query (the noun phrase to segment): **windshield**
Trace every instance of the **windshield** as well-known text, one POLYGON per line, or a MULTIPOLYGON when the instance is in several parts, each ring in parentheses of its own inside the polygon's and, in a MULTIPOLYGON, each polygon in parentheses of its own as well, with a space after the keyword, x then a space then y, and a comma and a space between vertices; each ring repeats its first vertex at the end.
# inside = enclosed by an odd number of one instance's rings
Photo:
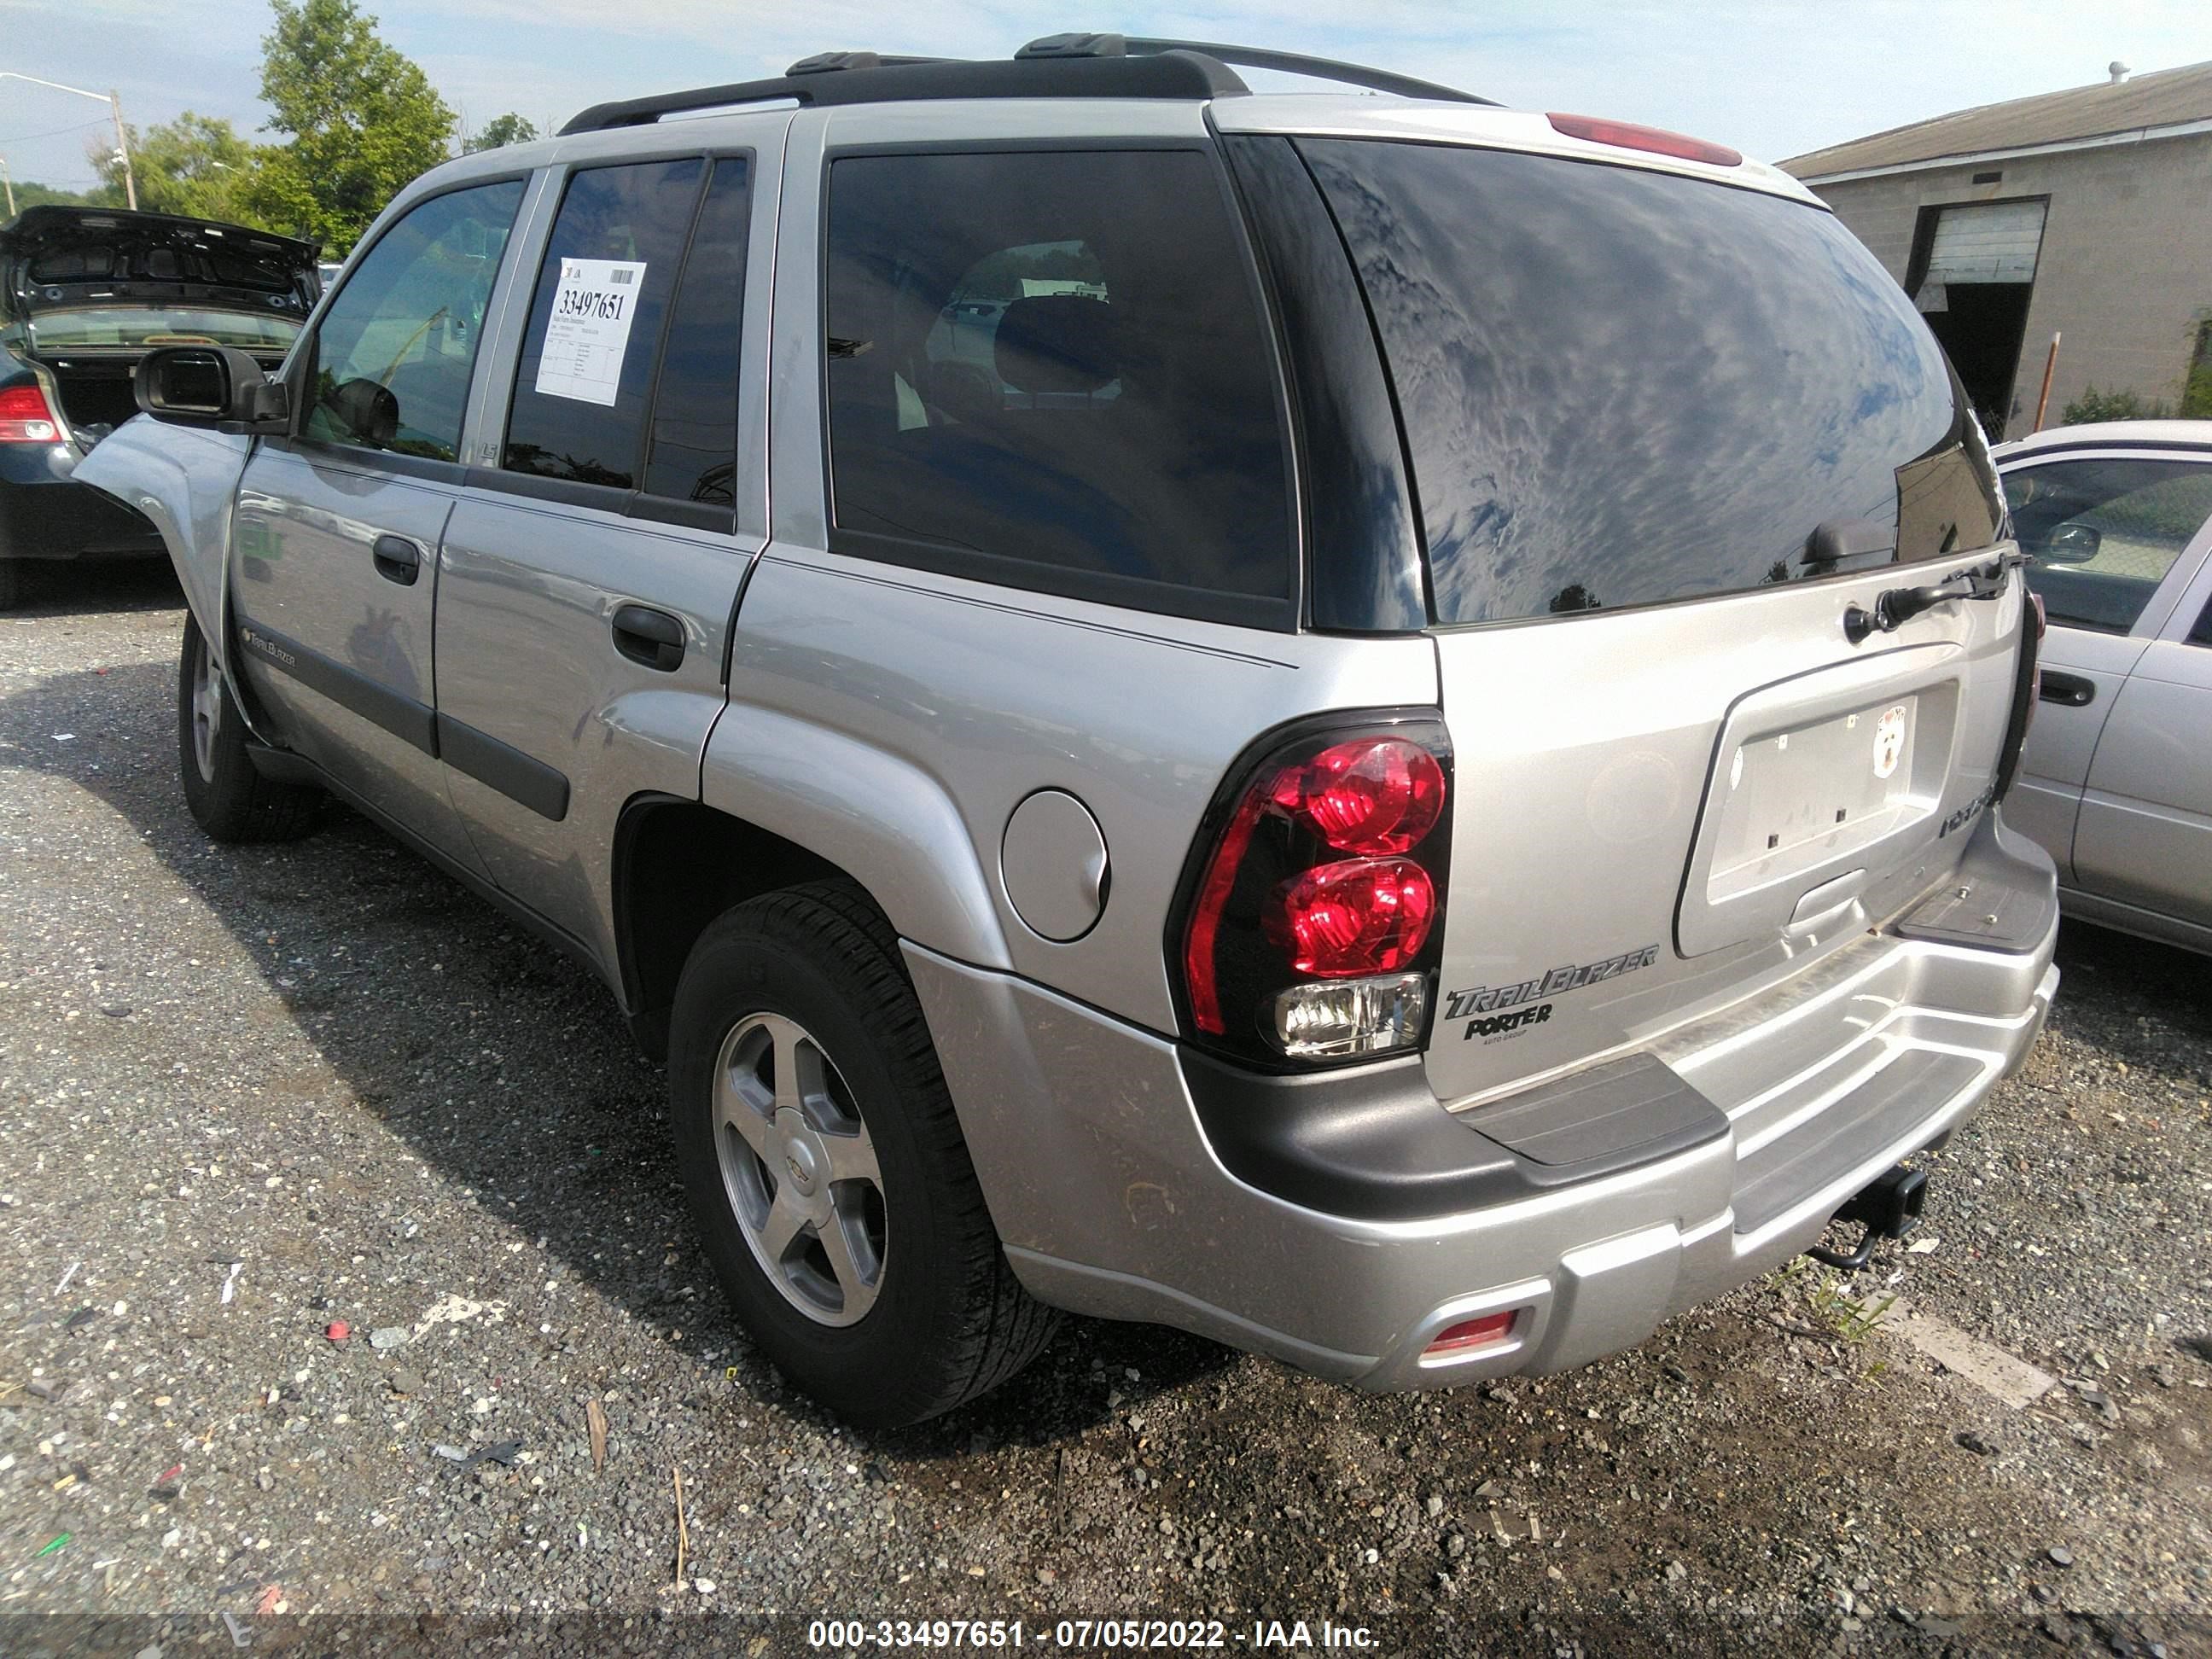
POLYGON ((287 316, 190 307, 116 307, 37 313, 27 323, 33 350, 43 352, 110 349, 142 349, 175 344, 222 344, 252 349, 288 350, 301 321, 287 316))
POLYGON ((1938 347, 1894 280, 1830 213, 1784 198, 1648 170, 1470 148, 1364 140, 1301 139, 1297 145, 1322 185, 1358 265, 1400 402, 1424 525, 1437 621, 1480 623, 1678 600, 1983 547, 1995 539, 2003 513, 1985 452, 1938 347), (1849 559, 1808 562, 1808 539, 1822 526, 1838 526, 1849 559))

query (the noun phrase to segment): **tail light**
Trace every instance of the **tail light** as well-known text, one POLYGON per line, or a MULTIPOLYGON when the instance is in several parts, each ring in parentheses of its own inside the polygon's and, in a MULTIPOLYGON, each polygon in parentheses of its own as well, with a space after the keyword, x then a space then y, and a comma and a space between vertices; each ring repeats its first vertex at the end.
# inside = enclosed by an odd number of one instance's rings
POLYGON ((1554 112, 1547 116, 1550 125, 1563 135, 1608 146, 1638 150, 1722 167, 1741 166, 1742 155, 1731 148, 1635 123, 1554 112))
POLYGON ((0 389, 0 443, 53 444, 61 441, 60 430, 40 386, 35 383, 0 389))
POLYGON ((1170 946, 1179 964, 1185 1029, 1199 1042, 1243 1060, 1276 1066, 1366 1057, 1419 1046, 1425 1036, 1441 942, 1440 916, 1448 869, 1449 748, 1442 723, 1433 714, 1390 714, 1304 724, 1264 741, 1255 757, 1235 769, 1194 848, 1170 946))

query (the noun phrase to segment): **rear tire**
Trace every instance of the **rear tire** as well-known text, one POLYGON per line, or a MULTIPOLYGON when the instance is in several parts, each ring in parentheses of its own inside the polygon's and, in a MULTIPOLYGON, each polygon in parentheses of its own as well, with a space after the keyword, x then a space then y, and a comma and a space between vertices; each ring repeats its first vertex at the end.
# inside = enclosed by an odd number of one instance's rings
POLYGON ((1042 1350, 1060 1315, 1029 1297, 1015 1279, 991 1223, 923 1018, 887 921, 854 884, 834 880, 796 887, 739 904, 708 927, 690 955, 677 990, 671 1029, 671 1113, 679 1165, 705 1249, 738 1317, 780 1370, 841 1416, 871 1428, 902 1426, 943 1413, 1009 1379, 1042 1350))
POLYGON ((227 683, 215 667, 197 621, 187 616, 181 643, 178 708, 180 774, 186 801, 194 819, 210 838, 225 842, 277 842, 302 838, 317 826, 324 796, 313 787, 280 782, 261 776, 247 751, 248 733, 227 683))

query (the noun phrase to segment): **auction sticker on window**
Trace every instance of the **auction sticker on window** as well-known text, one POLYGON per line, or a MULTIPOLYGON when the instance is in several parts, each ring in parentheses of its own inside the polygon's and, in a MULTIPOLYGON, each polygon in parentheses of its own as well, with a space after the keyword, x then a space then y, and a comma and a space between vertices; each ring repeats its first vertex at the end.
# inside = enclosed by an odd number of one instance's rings
POLYGON ((647 263, 563 258, 535 384, 538 393, 611 406, 615 403, 638 296, 641 290, 647 263))
POLYGON ((1874 756, 1874 772, 1878 779, 1887 780, 1897 771, 1905 744, 1908 710, 1904 704, 1892 706, 1881 714, 1876 725, 1874 756))

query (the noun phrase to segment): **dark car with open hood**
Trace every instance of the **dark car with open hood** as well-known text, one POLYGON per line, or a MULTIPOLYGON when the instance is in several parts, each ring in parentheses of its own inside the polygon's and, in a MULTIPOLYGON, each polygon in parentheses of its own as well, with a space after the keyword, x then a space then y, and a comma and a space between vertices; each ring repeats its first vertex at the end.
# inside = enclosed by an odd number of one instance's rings
POLYGON ((125 504, 72 481, 76 461, 137 410, 132 379, 140 359, 161 346, 209 344, 237 347, 271 370, 280 363, 319 294, 315 245, 240 227, 161 215, 42 204, 0 226, 0 609, 15 603, 25 559, 163 554, 163 544, 153 525, 125 504))

